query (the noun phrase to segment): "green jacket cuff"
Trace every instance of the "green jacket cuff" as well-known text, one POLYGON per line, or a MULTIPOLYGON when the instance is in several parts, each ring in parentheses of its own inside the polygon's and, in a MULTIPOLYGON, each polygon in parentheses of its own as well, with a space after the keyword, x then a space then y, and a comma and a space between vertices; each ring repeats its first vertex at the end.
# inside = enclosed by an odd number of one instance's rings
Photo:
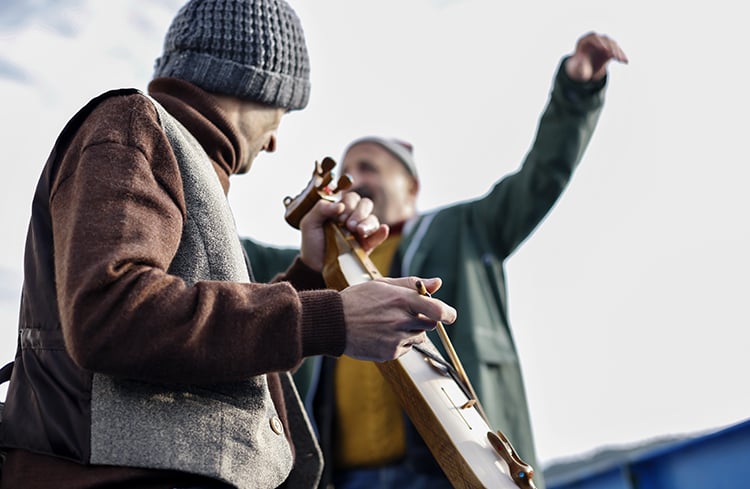
POLYGON ((581 112, 587 112, 598 108, 603 105, 606 84, 608 76, 596 81, 581 82, 571 79, 567 74, 564 68, 564 64, 571 56, 567 56, 562 59, 557 71, 553 92, 553 97, 556 97, 560 103, 564 104, 569 109, 581 112))

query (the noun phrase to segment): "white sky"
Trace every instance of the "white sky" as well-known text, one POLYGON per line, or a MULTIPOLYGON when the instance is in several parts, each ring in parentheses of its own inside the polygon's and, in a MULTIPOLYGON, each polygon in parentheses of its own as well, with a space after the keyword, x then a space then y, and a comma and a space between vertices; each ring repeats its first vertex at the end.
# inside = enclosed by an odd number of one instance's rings
MULTIPOLYGON (((296 194, 307 181, 314 161, 328 155, 338 159, 347 141, 366 134, 397 136, 412 141, 422 178, 421 210, 482 195, 495 180, 517 168, 531 142, 560 56, 571 51, 578 36, 593 29, 619 40, 632 63, 612 66, 605 109, 589 149, 567 192, 540 228, 508 262, 511 319, 523 364, 540 458, 543 462, 586 452, 601 446, 634 442, 657 436, 717 428, 746 419, 750 412, 750 393, 742 378, 750 369, 747 297, 748 293, 750 230, 744 216, 750 207, 747 145, 750 73, 746 60, 750 36, 739 3, 728 0, 696 3, 633 0, 616 4, 592 0, 501 2, 490 0, 414 0, 408 1, 292 0, 306 30, 312 65, 313 96, 307 109, 287 116, 282 123, 277 154, 260 156, 249 175, 235 179, 230 195, 240 232, 273 244, 296 245, 298 234, 283 222, 283 196, 296 194)), ((0 13, 0 146, 5 173, 0 182, 3 238, 0 242, 0 362, 13 359, 24 239, 36 179, 58 131, 77 108, 102 90, 123 86, 145 88, 169 21, 181 2, 176 0, 21 2, 4 0, 0 13), (15 17, 16 9, 37 9, 28 16, 15 17)))

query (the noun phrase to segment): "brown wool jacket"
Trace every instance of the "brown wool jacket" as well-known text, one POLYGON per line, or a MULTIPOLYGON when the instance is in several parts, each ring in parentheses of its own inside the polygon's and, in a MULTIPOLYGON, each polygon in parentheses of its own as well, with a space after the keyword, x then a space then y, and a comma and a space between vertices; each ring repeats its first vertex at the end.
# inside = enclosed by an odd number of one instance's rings
MULTIPOLYGON (((19 348, 7 398, 3 427, 22 422, 26 428, 3 434, 3 442, 12 448, 4 467, 2 487, 47 488, 62 480, 71 482, 65 487, 89 488, 127 482, 147 489, 206 484, 206 480, 172 472, 88 465, 86 388, 90 389, 91 372, 149 382, 200 384, 237 381, 265 373, 292 370, 308 355, 341 355, 345 340, 343 309, 338 292, 323 289, 322 277, 297 260, 274 284, 202 282, 190 287, 167 271, 178 247, 186 208, 178 165, 151 102, 141 93, 105 98, 75 130, 58 140, 57 156, 48 161, 48 205, 53 244, 34 231, 35 221, 45 221, 35 201, 27 245, 20 336, 32 342, 19 348), (35 339, 56 331, 63 341, 57 352, 25 361, 35 339), (39 289, 46 283, 56 284, 52 299, 39 289), (73 385, 69 392, 46 389, 50 385, 60 386, 73 385)), ((236 130, 224 117, 210 94, 182 81, 163 78, 152 81, 148 92, 191 132, 209 155, 226 193, 229 188, 229 176, 236 173, 242 150, 236 130)), ((289 433, 278 375, 267 375, 273 401, 289 433)))

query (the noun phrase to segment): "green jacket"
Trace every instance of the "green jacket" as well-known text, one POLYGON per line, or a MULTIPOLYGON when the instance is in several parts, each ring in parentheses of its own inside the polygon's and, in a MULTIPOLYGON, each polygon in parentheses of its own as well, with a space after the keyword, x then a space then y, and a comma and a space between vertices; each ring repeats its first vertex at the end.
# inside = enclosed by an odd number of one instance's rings
MULTIPOLYGON (((452 205, 421 216, 408 224, 397 254, 397 263, 391 274, 401 276, 442 277, 444 286, 434 295, 457 309, 459 319, 447 329, 453 344, 494 428, 504 432, 525 462, 537 466, 525 390, 513 337, 508 320, 504 262, 546 216, 565 188, 582 156, 593 132, 603 103, 605 81, 581 84, 569 79, 563 69, 559 68, 547 107, 541 118, 534 143, 519 170, 502 178, 484 197, 452 205)), ((295 376, 302 394, 308 389, 312 368, 302 368, 295 376)), ((263 252, 268 257, 269 250, 245 239, 245 246, 254 263, 260 263, 258 253, 263 252)), ((279 272, 291 258, 278 255, 279 272)), ((439 346, 436 335, 432 341, 439 346)))

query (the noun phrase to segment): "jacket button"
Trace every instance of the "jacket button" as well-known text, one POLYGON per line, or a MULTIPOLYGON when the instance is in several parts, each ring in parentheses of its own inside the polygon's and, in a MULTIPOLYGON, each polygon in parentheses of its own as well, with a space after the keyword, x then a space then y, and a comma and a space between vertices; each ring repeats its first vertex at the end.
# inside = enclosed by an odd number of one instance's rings
POLYGON ((273 416, 270 420, 270 425, 272 430, 277 434, 282 434, 284 431, 283 425, 281 421, 277 416, 273 416))

